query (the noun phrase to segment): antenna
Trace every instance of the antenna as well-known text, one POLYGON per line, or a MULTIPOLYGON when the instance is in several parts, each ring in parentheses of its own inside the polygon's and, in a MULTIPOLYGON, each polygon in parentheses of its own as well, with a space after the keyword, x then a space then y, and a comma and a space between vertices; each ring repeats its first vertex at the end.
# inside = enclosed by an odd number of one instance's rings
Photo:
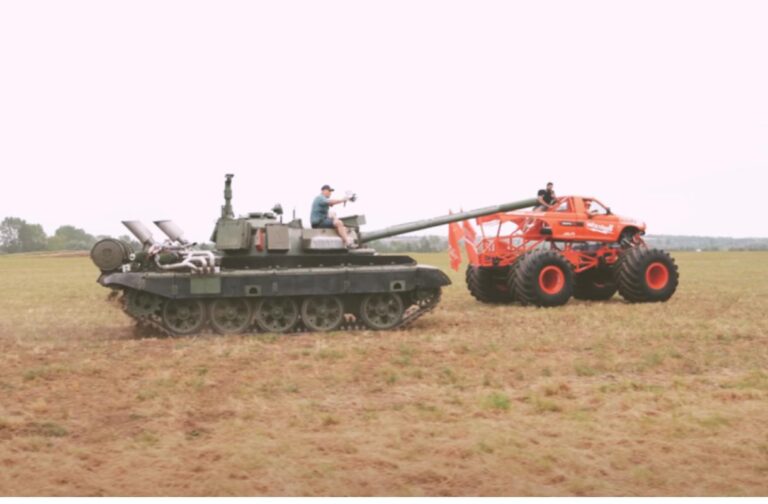
POLYGON ((231 185, 234 174, 225 174, 225 186, 224 193, 225 205, 222 206, 221 218, 234 218, 234 214, 233 209, 231 204, 232 194, 232 190, 231 185))

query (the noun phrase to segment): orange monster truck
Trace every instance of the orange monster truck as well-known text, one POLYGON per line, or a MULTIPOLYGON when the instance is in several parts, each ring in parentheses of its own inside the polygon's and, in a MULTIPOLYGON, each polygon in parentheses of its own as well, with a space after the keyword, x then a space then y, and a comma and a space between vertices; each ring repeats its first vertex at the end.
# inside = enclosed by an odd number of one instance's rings
POLYGON ((558 198, 547 210, 515 211, 476 218, 480 233, 466 220, 461 228, 457 223, 451 226, 451 243, 458 243, 458 238, 463 236, 470 264, 466 271, 466 283, 471 294, 479 301, 489 303, 512 302, 546 307, 564 305, 572 296, 584 300, 607 300, 617 292, 628 302, 656 302, 668 300, 675 293, 679 278, 677 266, 669 254, 662 250, 648 248, 642 238, 646 228, 645 223, 615 215, 612 210, 593 197, 565 196, 558 198))

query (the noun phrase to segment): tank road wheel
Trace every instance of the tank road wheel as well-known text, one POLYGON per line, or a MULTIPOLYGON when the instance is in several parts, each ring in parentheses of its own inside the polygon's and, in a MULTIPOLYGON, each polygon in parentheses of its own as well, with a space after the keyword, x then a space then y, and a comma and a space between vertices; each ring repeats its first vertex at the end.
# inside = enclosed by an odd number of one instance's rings
POLYGON ((401 321, 404 313, 404 304, 401 297, 397 294, 393 293, 378 293, 365 296, 361 303, 360 310, 360 317, 367 326, 375 330, 384 330, 393 328, 401 321))
POLYGON ((573 292, 573 273, 570 263, 560 254, 551 250, 542 250, 529 253, 519 259, 515 278, 514 291, 519 301, 525 304, 547 307, 563 305, 569 300, 573 292))
POLYGON ((504 277, 506 268, 487 268, 470 265, 468 265, 465 276, 466 283, 471 295, 480 302, 487 303, 498 303, 511 300, 510 293, 499 289, 501 288, 506 289, 506 285, 504 285, 504 277))
POLYGON ((267 332, 281 333, 290 331, 296 324, 299 318, 299 311, 297 303, 292 298, 264 298, 257 302, 254 310, 255 320, 260 329, 267 332))
POLYGON ((629 249, 622 254, 616 272, 616 278, 620 295, 629 302, 659 302, 668 300, 675 293, 679 280, 679 275, 677 266, 669 254, 661 250, 636 247, 629 249))
POLYGON ((301 317, 303 322, 306 327, 314 331, 331 331, 336 329, 340 326, 344 319, 344 305, 341 299, 335 296, 312 296, 306 298, 303 302, 301 308, 301 317))
POLYGON ((584 300, 606 300, 611 298, 617 291, 617 287, 613 273, 609 268, 602 268, 593 268, 582 272, 575 275, 574 298, 584 300))
POLYGON ((140 318, 155 314, 159 311, 162 304, 162 298, 154 294, 148 292, 132 290, 127 290, 125 297, 125 308, 128 313, 136 318, 140 318))
POLYGON ((215 299, 210 305, 209 313, 211 326, 217 333, 224 334, 242 333, 246 331, 251 323, 253 312, 249 300, 233 298, 215 299))
POLYGON ((173 333, 179 335, 189 335, 200 331, 206 323, 206 310, 205 305, 201 300, 191 299, 170 299, 165 304, 162 311, 162 317, 163 323, 168 330, 173 333))

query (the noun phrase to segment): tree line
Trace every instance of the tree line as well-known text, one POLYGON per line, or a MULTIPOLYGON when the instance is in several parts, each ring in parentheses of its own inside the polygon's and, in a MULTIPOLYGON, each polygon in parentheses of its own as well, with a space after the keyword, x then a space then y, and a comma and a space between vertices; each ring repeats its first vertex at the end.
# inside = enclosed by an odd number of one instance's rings
POLYGON ((431 235, 423 236, 407 236, 388 238, 375 241, 365 245, 381 253, 406 253, 410 252, 414 253, 445 252, 448 247, 448 242, 447 237, 431 235))
MULTIPOLYGON (((56 229, 53 235, 48 236, 40 224, 29 223, 19 217, 5 217, 0 224, 0 253, 9 253, 70 250, 89 250, 99 240, 108 236, 88 234, 85 230, 71 225, 63 225, 56 229)), ((675 250, 768 250, 768 238, 746 238, 738 239, 721 237, 680 236, 664 235, 653 235, 645 237, 649 246, 675 250)), ((443 236, 427 235, 425 236, 406 236, 384 239, 373 242, 367 245, 382 253, 435 252, 445 252, 448 247, 447 238, 443 236)), ((126 234, 117 238, 129 243, 136 250, 141 250, 141 244, 126 234)), ((213 244, 205 243, 197 246, 203 249, 215 249, 213 244)))
MULTIPOLYGON (((18 217, 5 217, 0 224, 0 253, 11 253, 45 251, 74 250, 89 250, 98 240, 107 237, 102 235, 95 236, 88 233, 84 230, 71 225, 63 225, 56 229, 52 236, 47 235, 41 225, 28 222, 18 217)), ((125 234, 118 239, 130 242, 138 250, 142 246, 125 234)))

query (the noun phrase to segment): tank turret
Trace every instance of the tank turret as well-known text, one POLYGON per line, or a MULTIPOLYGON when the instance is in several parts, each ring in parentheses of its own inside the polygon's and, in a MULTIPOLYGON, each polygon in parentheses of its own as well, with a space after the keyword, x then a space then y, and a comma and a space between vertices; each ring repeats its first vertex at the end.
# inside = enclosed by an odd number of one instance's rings
POLYGON ((397 225, 374 231, 364 231, 360 229, 366 224, 365 215, 353 215, 340 218, 348 229, 354 244, 352 248, 347 247, 334 229, 310 229, 304 228, 300 219, 295 219, 287 223, 282 222, 282 206, 276 205, 271 212, 256 212, 235 218, 231 203, 232 195, 231 183, 233 175, 227 175, 225 183, 225 204, 222 208, 222 216, 218 221, 212 237, 217 249, 225 256, 241 257, 245 256, 262 257, 274 254, 284 255, 319 254, 372 254, 373 250, 361 248, 363 244, 380 239, 435 227, 478 217, 530 207, 537 204, 536 199, 529 199, 397 225))

